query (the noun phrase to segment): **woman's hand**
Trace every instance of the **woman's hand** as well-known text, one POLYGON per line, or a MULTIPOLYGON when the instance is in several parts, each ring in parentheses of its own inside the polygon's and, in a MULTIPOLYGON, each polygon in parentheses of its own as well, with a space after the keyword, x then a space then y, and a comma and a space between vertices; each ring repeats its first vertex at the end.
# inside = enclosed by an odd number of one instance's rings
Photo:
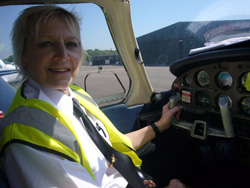
POLYGON ((158 128, 160 132, 162 132, 170 127, 172 118, 175 116, 178 121, 181 110, 181 108, 182 107, 178 106, 173 107, 175 108, 169 109, 169 103, 167 103, 167 104, 163 106, 162 113, 162 115, 159 121, 155 122, 155 124, 158 128))
POLYGON ((186 188, 186 186, 178 179, 172 179, 169 184, 166 188, 186 188))
MULTIPOLYGON (((134 147, 137 150, 147 143, 149 141, 153 139, 156 135, 153 129, 150 125, 136 131, 131 132, 126 134, 131 140, 134 147)), ((159 121, 155 122, 155 124, 158 128, 160 132, 162 132, 170 127, 173 116, 175 115, 178 120, 179 118, 181 107, 179 106, 177 106, 171 109, 169 109, 169 103, 167 103, 167 104, 163 106, 162 115, 159 121)))

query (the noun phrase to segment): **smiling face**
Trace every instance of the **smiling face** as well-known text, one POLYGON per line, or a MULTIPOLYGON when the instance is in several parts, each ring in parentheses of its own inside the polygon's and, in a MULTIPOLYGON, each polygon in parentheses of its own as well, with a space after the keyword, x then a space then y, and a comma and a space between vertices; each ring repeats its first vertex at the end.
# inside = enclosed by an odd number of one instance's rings
POLYGON ((81 48, 79 38, 77 37, 63 20, 59 18, 53 19, 49 18, 45 23, 41 23, 40 27, 38 34, 38 38, 31 34, 28 37, 23 56, 22 57, 22 66, 26 68, 28 75, 42 85, 49 88, 59 90, 67 94, 69 86, 75 77, 78 71, 78 67, 81 57, 81 48))

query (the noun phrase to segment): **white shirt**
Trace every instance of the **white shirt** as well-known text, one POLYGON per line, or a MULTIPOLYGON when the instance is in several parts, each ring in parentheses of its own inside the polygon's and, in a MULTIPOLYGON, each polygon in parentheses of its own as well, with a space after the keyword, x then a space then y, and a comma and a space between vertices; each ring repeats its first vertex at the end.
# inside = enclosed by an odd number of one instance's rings
MULTIPOLYGON (((73 105, 72 98, 74 95, 71 89, 68 96, 59 91, 43 87, 39 84, 30 78, 29 78, 23 92, 27 98, 35 98, 43 100, 53 105, 69 117, 73 123, 75 129, 82 144, 92 170, 96 179, 96 182, 86 169, 81 165, 75 162, 73 162, 56 155, 35 149, 25 145, 16 143, 10 145, 6 150, 5 154, 1 159, 2 165, 7 175, 11 187, 26 187, 24 188, 33 187, 49 187, 72 188, 76 187, 87 188, 94 188, 98 187, 107 188, 115 187, 118 188, 127 186, 127 182, 114 167, 108 168, 108 163, 103 155, 95 145, 85 129, 82 122, 73 115, 73 105)), ((108 134, 103 124, 90 113, 83 108, 86 113, 95 126, 97 122, 101 126, 104 132, 100 131, 101 135, 111 144, 108 137, 108 134)))

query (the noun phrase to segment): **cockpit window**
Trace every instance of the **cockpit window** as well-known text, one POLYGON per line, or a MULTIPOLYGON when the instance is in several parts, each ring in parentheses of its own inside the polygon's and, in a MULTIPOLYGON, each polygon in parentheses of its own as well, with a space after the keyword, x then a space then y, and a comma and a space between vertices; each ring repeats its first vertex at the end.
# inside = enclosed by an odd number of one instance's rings
MULTIPOLYGON (((149 75, 156 77, 166 78, 166 72, 161 75, 156 70, 152 71, 152 67, 156 68, 161 66, 160 73, 164 68, 167 72, 169 66, 174 62, 190 55, 203 52, 215 47, 217 47, 244 40, 250 40, 250 12, 249 10, 250 2, 246 0, 222 0, 200 1, 196 0, 186 1, 185 0, 177 1, 172 0, 170 1, 161 0, 156 3, 152 3, 151 1, 146 1, 142 4, 136 1, 131 1, 132 13, 132 18, 134 25, 135 35, 136 35, 144 63, 148 71, 149 75)), ((155 90, 158 91, 164 86, 160 87, 152 83, 155 90)), ((165 82, 165 87, 170 87, 166 84, 165 82)), ((150 77, 154 80, 156 78, 150 77)))
MULTIPOLYGON (((67 9, 68 10, 73 10, 81 19, 81 37, 82 43, 85 53, 85 62, 80 65, 79 72, 74 81, 74 83, 83 88, 95 99, 97 100, 100 106, 104 103, 106 104, 110 102, 117 102, 123 100, 129 89, 129 79, 127 73, 124 68, 120 56, 119 56, 109 31, 103 12, 97 5, 90 3, 84 3, 80 4, 74 4, 56 5, 67 9), (116 74, 120 78, 117 82, 116 74), (85 81, 86 75, 88 79, 85 81), (106 98, 102 96, 108 96, 106 98)), ((0 7, 0 17, 5 19, 0 20, 0 59, 14 64, 11 40, 10 35, 13 23, 20 12, 30 6, 18 5, 13 6, 6 6, 0 7)), ((19 87, 20 83, 12 86, 17 89, 19 87)))

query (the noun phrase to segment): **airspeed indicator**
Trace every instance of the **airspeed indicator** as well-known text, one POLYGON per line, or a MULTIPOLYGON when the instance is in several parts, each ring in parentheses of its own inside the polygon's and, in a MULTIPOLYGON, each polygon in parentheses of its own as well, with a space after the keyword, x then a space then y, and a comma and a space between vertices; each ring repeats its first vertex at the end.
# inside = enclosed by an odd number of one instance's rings
POLYGON ((210 77, 208 73, 205 71, 200 71, 197 75, 197 81, 199 84, 200 85, 204 87, 205 86, 209 85, 210 81, 210 77))

